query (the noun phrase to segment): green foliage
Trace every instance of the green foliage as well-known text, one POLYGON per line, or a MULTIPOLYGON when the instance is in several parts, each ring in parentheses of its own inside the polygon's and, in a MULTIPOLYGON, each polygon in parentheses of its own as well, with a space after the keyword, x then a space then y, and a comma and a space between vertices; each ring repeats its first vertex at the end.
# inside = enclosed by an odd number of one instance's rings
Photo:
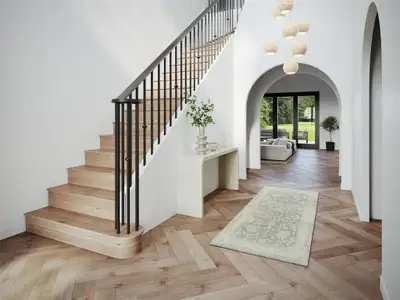
POLYGON ((273 112, 273 98, 265 98, 262 100, 261 107, 261 118, 260 120, 261 124, 261 128, 265 129, 273 125, 273 118, 272 120, 273 112))
POLYGON ((313 96, 301 96, 299 97, 298 98, 298 111, 299 121, 309 121, 313 122, 315 118, 314 114, 315 102, 315 97, 313 96), (310 108, 311 110, 311 118, 307 118, 305 115, 305 112, 307 108, 310 108))
POLYGON ((294 118, 293 105, 293 97, 279 97, 278 100, 278 124, 289 124, 293 123, 294 118))
POLYGON ((211 124, 215 124, 215 123, 211 114, 212 113, 214 109, 214 105, 209 98, 207 102, 200 101, 202 102, 197 101, 197 95, 191 95, 193 96, 189 97, 187 103, 188 103, 190 108, 188 112, 186 114, 187 117, 191 119, 191 125, 199 128, 202 127, 204 128, 208 126, 207 125, 211 124))
POLYGON ((329 116, 325 118, 321 124, 321 127, 328 132, 329 132, 330 140, 331 143, 332 141, 332 132, 339 130, 339 123, 336 117, 332 116, 329 116))

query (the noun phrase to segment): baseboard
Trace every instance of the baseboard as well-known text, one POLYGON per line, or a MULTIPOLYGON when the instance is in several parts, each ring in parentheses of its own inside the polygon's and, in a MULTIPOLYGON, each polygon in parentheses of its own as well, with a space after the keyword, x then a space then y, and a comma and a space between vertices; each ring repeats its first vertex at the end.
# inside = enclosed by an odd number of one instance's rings
POLYGON ((382 276, 380 276, 380 288, 382 296, 384 300, 391 300, 388 295, 384 281, 382 276))

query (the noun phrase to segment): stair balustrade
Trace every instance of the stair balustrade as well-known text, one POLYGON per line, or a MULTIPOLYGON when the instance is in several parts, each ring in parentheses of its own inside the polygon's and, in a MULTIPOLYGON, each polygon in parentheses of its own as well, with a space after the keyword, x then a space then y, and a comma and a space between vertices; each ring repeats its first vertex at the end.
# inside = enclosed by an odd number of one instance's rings
MULTIPOLYGON (((133 182, 132 175, 134 170, 135 193, 134 197, 135 213, 134 219, 135 231, 139 230, 139 175, 140 158, 142 158, 143 166, 146 166, 146 155, 154 155, 154 143, 160 144, 162 135, 166 135, 173 122, 178 116, 178 111, 182 109, 187 100, 196 90, 201 80, 221 51, 235 29, 239 19, 239 13, 243 6, 245 0, 210 0, 209 5, 141 74, 116 98, 111 101, 115 107, 115 228, 117 233, 121 233, 121 226, 131 223, 131 189, 133 182), (147 142, 148 134, 150 139, 149 148, 147 142)), ((126 226, 126 232, 130 234, 130 226, 126 226)))

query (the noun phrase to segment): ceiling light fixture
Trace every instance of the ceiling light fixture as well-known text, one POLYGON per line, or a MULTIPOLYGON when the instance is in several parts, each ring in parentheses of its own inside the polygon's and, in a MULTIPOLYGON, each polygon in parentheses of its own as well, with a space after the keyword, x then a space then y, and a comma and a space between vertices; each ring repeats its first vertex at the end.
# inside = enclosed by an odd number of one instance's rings
POLYGON ((279 9, 282 15, 284 16, 288 15, 292 11, 294 4, 294 0, 280 0, 278 5, 279 7, 279 9))
POLYGON ((284 18, 284 16, 281 12, 279 4, 277 4, 273 9, 272 15, 275 19, 280 20, 284 18))
POLYGON ((267 41, 265 45, 264 50, 265 54, 269 55, 273 55, 277 53, 278 49, 278 44, 276 40, 270 40, 272 41, 267 41))
POLYGON ((294 57, 299 57, 304 56, 307 54, 308 48, 307 42, 303 40, 296 40, 298 41, 294 41, 292 45, 292 53, 294 57))
POLYGON ((298 34, 300 35, 304 35, 308 33, 310 28, 310 23, 307 21, 302 21, 304 22, 299 22, 298 25, 298 34))
POLYGON ((295 38, 298 33, 298 27, 296 23, 290 22, 291 23, 286 23, 283 28, 283 37, 286 39, 291 39, 295 38))
POLYGON ((299 65, 296 61, 292 60, 288 60, 290 61, 285 62, 283 66, 283 68, 284 72, 288 75, 293 75, 297 73, 299 69, 299 65))

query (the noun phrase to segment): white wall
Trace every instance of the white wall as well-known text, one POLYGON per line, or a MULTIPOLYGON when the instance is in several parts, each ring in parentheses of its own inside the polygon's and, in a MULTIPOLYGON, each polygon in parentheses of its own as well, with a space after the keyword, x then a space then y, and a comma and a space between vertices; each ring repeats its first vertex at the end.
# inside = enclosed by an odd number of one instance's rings
MULTIPOLYGON (((321 79, 312 75, 304 74, 297 74, 293 76, 286 76, 273 84, 267 91, 267 93, 278 93, 305 92, 316 91, 320 92, 320 123, 328 116, 334 116, 338 118, 340 123, 339 101, 334 92, 328 84, 321 79)), ((329 134, 321 128, 320 131, 320 149, 326 149, 325 141, 329 141, 329 134)), ((340 131, 332 133, 332 138, 335 143, 336 150, 340 150, 340 131)))
POLYGON ((18 0, 0 1, 0 87, 1 107, 0 112, 2 144, 1 150, 0 225, 0 239, 25 231, 24 213, 47 205, 47 188, 67 182, 66 168, 84 163, 84 150, 99 148, 98 135, 112 132, 113 108, 110 101, 121 93, 133 80, 208 4, 207 0, 156 0, 150 1, 132 0, 112 1, 108 0, 66 1, 40 0, 36 1, 18 0))
POLYGON ((382 83, 382 67, 381 48, 380 27, 377 22, 374 29, 372 45, 371 62, 371 73, 370 106, 371 124, 370 128, 371 132, 371 147, 370 151, 371 159, 371 175, 370 179, 371 189, 371 217, 374 219, 382 219, 382 205, 381 188, 382 168, 381 164, 382 160, 382 83))

